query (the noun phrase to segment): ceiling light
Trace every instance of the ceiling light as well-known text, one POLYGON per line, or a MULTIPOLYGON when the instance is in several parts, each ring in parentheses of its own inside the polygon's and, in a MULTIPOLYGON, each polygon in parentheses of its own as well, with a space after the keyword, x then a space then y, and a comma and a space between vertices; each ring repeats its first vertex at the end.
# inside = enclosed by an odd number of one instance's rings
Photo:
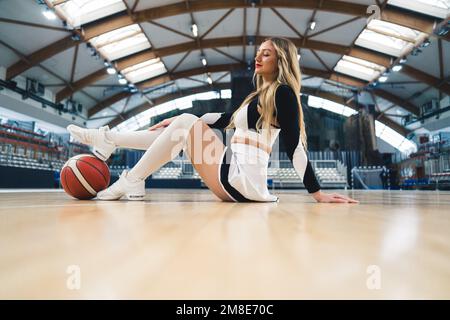
POLYGON ((440 27, 438 27, 438 28, 435 32, 437 35, 442 37, 443 36, 447 35, 448 31, 449 33, 450 27, 450 21, 447 21, 447 24, 440 27))
POLYGON ((74 32, 73 32, 71 36, 71 39, 74 41, 80 41, 81 39, 80 35, 78 33, 74 32))
POLYGON ((204 67, 205 66, 207 65, 207 61, 205 57, 202 56, 201 59, 201 61, 204 67))
POLYGON ((194 22, 191 26, 191 31, 195 38, 196 37, 198 36, 198 28, 196 24, 194 22))
POLYGON ((403 64, 407 62, 407 58, 405 57, 403 58, 401 58, 399 62, 401 64, 403 64))
POLYGON ((112 67, 108 67, 110 68, 107 68, 107 73, 111 75, 115 74, 116 73, 116 69, 112 67))
POLYGON ((418 56, 422 51, 422 50, 418 48, 414 48, 411 53, 411 55, 416 56, 418 56))
POLYGON ((314 21, 310 21, 309 25, 309 29, 312 30, 314 30, 316 26, 316 22, 314 21))
POLYGON ((119 81, 119 83, 123 85, 127 84, 127 80, 124 78, 120 78, 119 81))
POLYGON ((43 15, 49 20, 55 20, 57 17, 55 13, 51 10, 48 8, 47 8, 43 11, 43 15))
POLYGON ((430 40, 426 39, 421 45, 421 47, 425 48, 429 46, 431 44, 430 40))
POLYGON ((402 65, 396 65, 392 67, 392 70, 395 72, 397 72, 401 70, 402 69, 402 65))
POLYGON ((378 81, 379 79, 379 83, 380 82, 384 83, 385 82, 388 80, 388 76, 382 75, 384 76, 379 77, 378 81))
POLYGON ((207 80, 209 84, 213 84, 211 83, 213 82, 211 76, 209 75, 208 74, 207 80))

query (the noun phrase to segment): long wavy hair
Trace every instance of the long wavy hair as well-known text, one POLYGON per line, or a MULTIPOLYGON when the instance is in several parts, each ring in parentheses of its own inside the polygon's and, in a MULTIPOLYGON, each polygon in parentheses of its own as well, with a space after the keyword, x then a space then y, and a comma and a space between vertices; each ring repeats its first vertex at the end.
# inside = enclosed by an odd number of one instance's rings
POLYGON ((307 137, 304 122, 304 117, 299 96, 301 85, 301 73, 297 53, 297 49, 294 43, 288 39, 280 37, 268 37, 263 42, 270 40, 274 46, 277 56, 277 74, 274 81, 267 85, 263 86, 263 77, 255 72, 252 79, 254 86, 256 80, 256 90, 248 95, 237 110, 233 114, 229 124, 225 129, 230 129, 235 128, 234 120, 236 115, 240 109, 244 107, 252 101, 258 95, 261 109, 261 115, 256 124, 257 131, 260 132, 262 128, 264 132, 271 133, 270 126, 274 123, 276 116, 276 108, 287 108, 295 106, 276 106, 275 98, 275 94, 278 87, 283 84, 289 85, 294 91, 298 102, 299 112, 299 125, 301 136, 301 141, 306 151, 307 147, 307 137))

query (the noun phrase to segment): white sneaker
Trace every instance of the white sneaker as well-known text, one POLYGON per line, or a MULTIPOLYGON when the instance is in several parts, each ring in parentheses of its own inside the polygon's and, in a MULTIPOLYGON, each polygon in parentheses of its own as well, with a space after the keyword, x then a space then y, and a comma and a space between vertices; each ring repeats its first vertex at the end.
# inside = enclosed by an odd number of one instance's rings
POLYGON ((97 199, 102 200, 118 200, 124 196, 129 200, 143 200, 145 195, 145 180, 140 180, 136 182, 130 181, 128 177, 128 171, 124 170, 120 176, 119 180, 112 185, 108 188, 97 193, 97 199))
POLYGON ((72 124, 68 126, 67 125, 67 129, 75 140, 84 144, 92 146, 94 155, 103 161, 106 161, 114 151, 116 147, 114 143, 106 138, 105 132, 109 131, 109 127, 105 126, 98 129, 86 129, 72 124))

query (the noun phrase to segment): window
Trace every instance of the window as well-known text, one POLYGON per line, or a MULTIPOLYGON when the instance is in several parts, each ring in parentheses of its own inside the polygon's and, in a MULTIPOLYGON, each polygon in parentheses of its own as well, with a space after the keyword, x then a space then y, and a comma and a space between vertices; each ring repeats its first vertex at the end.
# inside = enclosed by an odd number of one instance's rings
POLYGON ((145 126, 148 125, 152 117, 177 109, 184 110, 192 107, 192 101, 199 100, 206 100, 219 98, 218 92, 214 91, 199 93, 177 99, 152 107, 145 111, 139 114, 132 118, 128 119, 112 129, 115 131, 119 131, 132 128, 132 130, 136 130, 145 126))
POLYGON ((231 90, 229 89, 223 89, 225 90, 221 90, 221 97, 224 99, 231 99, 231 90))
POLYGON ((322 108, 331 112, 339 114, 348 117, 352 115, 357 113, 357 111, 353 109, 338 103, 329 100, 314 96, 309 96, 308 100, 308 104, 310 107, 317 108, 322 108))
MULTIPOLYGON (((417 151, 417 147, 416 144, 387 126, 376 120, 375 121, 375 126, 376 136, 383 140, 395 148, 404 153, 410 154, 409 153, 417 151)), ((318 97, 313 96, 309 96, 308 105, 312 107, 325 109, 331 112, 337 113, 343 115, 347 117, 357 113, 356 111, 350 108, 340 104, 318 97)))
POLYGON ((380 122, 376 120, 375 125, 376 136, 400 151, 408 154, 412 152, 417 152, 417 145, 413 142, 408 139, 380 122))

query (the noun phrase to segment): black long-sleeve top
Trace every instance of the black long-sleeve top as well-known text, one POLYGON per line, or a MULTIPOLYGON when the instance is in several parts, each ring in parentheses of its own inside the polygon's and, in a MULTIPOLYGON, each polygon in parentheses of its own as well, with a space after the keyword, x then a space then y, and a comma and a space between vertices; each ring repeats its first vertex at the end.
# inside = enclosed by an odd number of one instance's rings
MULTIPOLYGON (((309 193, 313 193, 320 190, 320 185, 316 177, 310 161, 308 159, 301 141, 301 134, 299 124, 299 106, 296 94, 290 86, 283 84, 278 87, 275 95, 276 111, 276 119, 279 125, 280 133, 283 142, 285 146, 288 158, 290 159, 297 173, 300 177, 309 193)), ((225 112, 221 113, 208 113, 201 117, 211 128, 218 128, 223 129, 230 123, 232 112, 225 112)), ((256 130, 256 123, 260 116, 257 106, 259 100, 257 96, 247 107, 247 125, 249 130, 256 130)))

